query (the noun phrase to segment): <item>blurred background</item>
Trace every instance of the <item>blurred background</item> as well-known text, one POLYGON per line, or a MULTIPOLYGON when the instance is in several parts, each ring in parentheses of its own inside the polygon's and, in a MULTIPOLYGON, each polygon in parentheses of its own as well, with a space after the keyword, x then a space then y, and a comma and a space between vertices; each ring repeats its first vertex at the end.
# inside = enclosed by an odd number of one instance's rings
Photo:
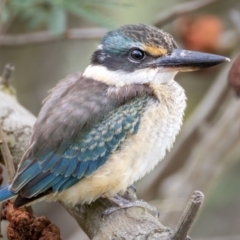
MULTIPOLYGON (((47 96, 48 92, 57 82, 68 74, 84 70, 89 63, 92 54, 101 38, 106 31, 125 24, 134 23, 141 23, 157 26, 172 34, 181 48, 224 55, 232 59, 232 63, 225 63, 217 67, 198 72, 177 74, 176 80, 185 88, 188 99, 188 107, 186 113, 184 127, 175 144, 172 151, 163 162, 159 164, 152 174, 148 175, 136 185, 139 198, 146 200, 157 207, 160 212, 160 221, 166 226, 174 228, 189 198, 194 190, 201 190, 205 195, 205 201, 202 211, 191 232, 190 236, 197 240, 222 240, 227 239, 231 240, 240 239, 240 173, 239 116, 240 107, 235 91, 230 85, 236 80, 232 79, 228 85, 228 74, 234 60, 240 53, 240 0, 187 0, 170 0, 166 1, 152 0, 42 0, 0 0, 0 72, 7 63, 13 63, 15 67, 13 82, 19 102, 34 114, 38 114, 43 99, 47 96)), ((45 215, 61 229, 61 239, 88 239, 68 213, 57 203, 51 204, 39 203, 34 206, 34 211, 38 216, 45 215)), ((237 78, 237 65, 233 77, 237 78)))

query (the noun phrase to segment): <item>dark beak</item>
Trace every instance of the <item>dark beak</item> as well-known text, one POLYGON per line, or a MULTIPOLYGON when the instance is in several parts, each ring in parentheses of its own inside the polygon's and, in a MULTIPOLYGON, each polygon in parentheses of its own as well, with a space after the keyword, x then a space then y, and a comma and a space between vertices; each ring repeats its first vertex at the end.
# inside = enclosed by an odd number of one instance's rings
POLYGON ((148 66, 146 67, 159 67, 166 68, 166 70, 187 71, 193 71, 198 69, 211 67, 219 64, 226 61, 230 61, 231 60, 227 58, 222 56, 211 54, 204 53, 179 49, 174 49, 174 51, 169 55, 167 55, 160 57, 154 61, 147 64, 148 66))

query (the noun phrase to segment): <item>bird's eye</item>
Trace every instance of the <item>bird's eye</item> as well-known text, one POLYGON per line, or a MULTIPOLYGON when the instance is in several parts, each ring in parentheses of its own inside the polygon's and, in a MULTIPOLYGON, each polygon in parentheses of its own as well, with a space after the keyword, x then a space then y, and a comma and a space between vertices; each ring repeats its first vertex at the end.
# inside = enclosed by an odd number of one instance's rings
POLYGON ((129 55, 132 60, 136 61, 140 61, 144 59, 145 58, 145 54, 144 51, 137 49, 133 49, 132 51, 131 49, 130 55, 129 55))

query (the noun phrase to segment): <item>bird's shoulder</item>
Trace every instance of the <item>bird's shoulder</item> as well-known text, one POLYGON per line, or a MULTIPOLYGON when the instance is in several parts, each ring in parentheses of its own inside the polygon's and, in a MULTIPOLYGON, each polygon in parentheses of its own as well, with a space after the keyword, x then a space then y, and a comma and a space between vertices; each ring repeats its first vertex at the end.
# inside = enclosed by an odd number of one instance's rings
POLYGON ((123 106, 127 105, 130 107, 133 102, 138 101, 144 96, 149 99, 155 98, 152 90, 148 85, 140 84, 133 84, 120 87, 110 86, 102 82, 89 78, 83 77, 81 73, 77 73, 68 76, 57 84, 55 88, 52 89, 48 97, 44 101, 36 122, 31 142, 32 142, 32 152, 36 157, 42 155, 42 150, 51 149, 65 142, 68 142, 77 138, 79 139, 83 138, 90 129, 97 124, 99 124, 105 117, 109 118, 111 114, 116 115, 118 111, 124 111, 123 106))

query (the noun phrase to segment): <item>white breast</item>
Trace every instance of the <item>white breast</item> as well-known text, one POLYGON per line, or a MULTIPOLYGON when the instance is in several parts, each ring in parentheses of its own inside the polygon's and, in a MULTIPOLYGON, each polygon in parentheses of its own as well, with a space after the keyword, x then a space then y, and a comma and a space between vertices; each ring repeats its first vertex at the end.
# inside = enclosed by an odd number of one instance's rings
POLYGON ((113 196, 121 191, 125 191, 128 186, 132 184, 154 168, 159 161, 163 159, 167 151, 171 148, 176 136, 181 128, 184 112, 186 105, 186 98, 183 89, 173 80, 163 84, 159 84, 151 85, 159 101, 155 101, 151 102, 141 119, 137 134, 131 136, 126 139, 122 145, 120 150, 111 155, 106 163, 101 167, 91 176, 83 179, 76 184, 59 195, 49 197, 49 200, 63 199, 74 204, 80 202, 90 202, 101 196, 113 196))
POLYGON ((181 86, 174 81, 172 81, 165 84, 157 85, 152 85, 152 86, 159 101, 152 104, 145 113, 142 118, 138 133, 125 141, 122 151, 126 150, 125 157, 129 159, 130 163, 125 176, 128 175, 128 181, 132 184, 154 168, 158 162, 164 158, 167 150, 170 150, 176 137, 180 130, 182 123, 185 107, 186 109, 186 97, 184 91, 181 86))

